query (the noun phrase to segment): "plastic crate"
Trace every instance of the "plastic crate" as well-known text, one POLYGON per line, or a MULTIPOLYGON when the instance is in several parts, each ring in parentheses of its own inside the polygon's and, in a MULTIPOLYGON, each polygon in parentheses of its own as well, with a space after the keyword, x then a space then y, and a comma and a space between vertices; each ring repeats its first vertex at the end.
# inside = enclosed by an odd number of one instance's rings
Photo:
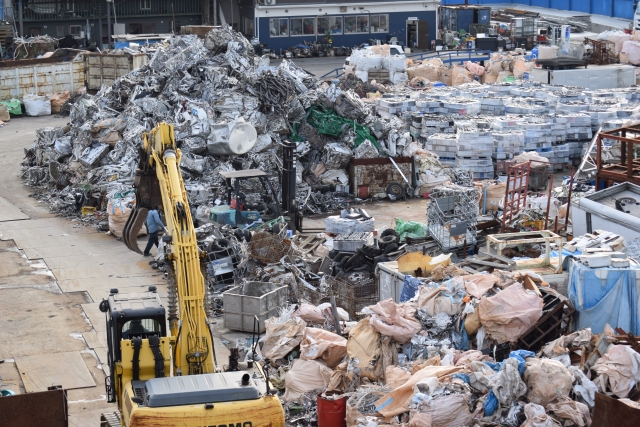
POLYGON ((367 245, 373 245, 374 241, 373 234, 372 232, 357 232, 353 233, 344 233, 337 236, 334 240, 334 249, 339 251, 346 252, 356 252, 358 248, 367 245))

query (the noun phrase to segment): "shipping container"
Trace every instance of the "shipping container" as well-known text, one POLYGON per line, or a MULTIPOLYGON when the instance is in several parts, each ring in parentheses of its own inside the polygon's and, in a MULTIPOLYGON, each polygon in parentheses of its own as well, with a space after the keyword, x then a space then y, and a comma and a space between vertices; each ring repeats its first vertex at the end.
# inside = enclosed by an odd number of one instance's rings
POLYGON ((629 87, 636 84, 635 66, 626 65, 605 65, 603 66, 590 66, 587 68, 583 68, 564 70, 552 70, 536 68, 530 71, 530 78, 541 83, 570 86, 577 86, 591 90, 629 87))
POLYGON ((135 54, 125 53, 113 54, 85 53, 85 68, 87 89, 91 91, 97 91, 104 85, 110 85, 118 78, 146 64, 147 60, 146 54, 135 54))
POLYGON ((21 99, 24 95, 32 93, 42 95, 52 93, 59 93, 65 90, 73 92, 84 86, 85 75, 85 67, 82 54, 61 51, 55 57, 9 61, 0 61, 0 100, 15 98, 21 99))

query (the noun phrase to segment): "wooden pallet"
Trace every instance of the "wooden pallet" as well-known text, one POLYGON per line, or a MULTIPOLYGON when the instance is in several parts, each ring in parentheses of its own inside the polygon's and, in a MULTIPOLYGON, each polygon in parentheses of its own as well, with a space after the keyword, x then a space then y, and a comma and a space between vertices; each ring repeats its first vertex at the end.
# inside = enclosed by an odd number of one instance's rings
POLYGON ((464 259, 458 266, 468 272, 474 274, 484 272, 490 272, 496 269, 507 271, 513 271, 516 266, 516 262, 511 259, 497 255, 488 253, 482 250, 480 250, 478 254, 469 258, 464 259))

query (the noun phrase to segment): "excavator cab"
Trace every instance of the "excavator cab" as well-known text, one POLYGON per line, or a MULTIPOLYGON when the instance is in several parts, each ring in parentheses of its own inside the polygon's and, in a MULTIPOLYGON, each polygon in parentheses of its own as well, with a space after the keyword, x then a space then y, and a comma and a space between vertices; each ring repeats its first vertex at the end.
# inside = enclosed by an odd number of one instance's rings
MULTIPOLYGON (((115 374, 118 369, 116 365, 122 362, 122 350, 121 341, 125 340, 135 346, 138 341, 145 340, 151 343, 158 341, 162 338, 167 339, 167 331, 165 310, 154 286, 150 286, 148 292, 138 293, 120 294, 117 289, 112 289, 108 298, 102 301, 99 308, 106 314, 106 324, 108 351, 109 376, 105 379, 108 402, 116 402, 115 374)), ((169 353, 162 358, 169 358, 169 353)), ((138 363, 138 371, 141 364, 138 363)))

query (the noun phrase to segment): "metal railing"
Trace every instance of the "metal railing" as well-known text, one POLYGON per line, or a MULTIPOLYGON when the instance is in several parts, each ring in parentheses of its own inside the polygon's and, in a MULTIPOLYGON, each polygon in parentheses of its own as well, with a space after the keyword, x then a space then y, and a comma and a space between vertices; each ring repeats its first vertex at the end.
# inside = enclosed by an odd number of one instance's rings
POLYGON ((464 50, 438 51, 431 51, 418 53, 407 55, 407 58, 417 58, 421 60, 435 58, 439 58, 445 63, 452 63, 470 61, 482 61, 489 60, 492 52, 486 50, 466 49, 464 50))
MULTIPOLYGON (((83 0, 60 1, 40 1, 22 2, 22 15, 24 21, 37 21, 70 20, 92 18, 106 18, 107 3, 103 0, 89 1, 83 0)), ((173 0, 123 0, 115 4, 115 17, 141 17, 202 14, 203 9, 201 0, 182 0, 178 2, 173 0)), ((14 0, 13 5, 14 19, 18 21, 19 11, 19 2, 14 0)))
POLYGON ((342 68, 337 68, 321 76, 320 79, 324 79, 327 77, 337 78, 341 77, 344 73, 344 69, 342 68))

